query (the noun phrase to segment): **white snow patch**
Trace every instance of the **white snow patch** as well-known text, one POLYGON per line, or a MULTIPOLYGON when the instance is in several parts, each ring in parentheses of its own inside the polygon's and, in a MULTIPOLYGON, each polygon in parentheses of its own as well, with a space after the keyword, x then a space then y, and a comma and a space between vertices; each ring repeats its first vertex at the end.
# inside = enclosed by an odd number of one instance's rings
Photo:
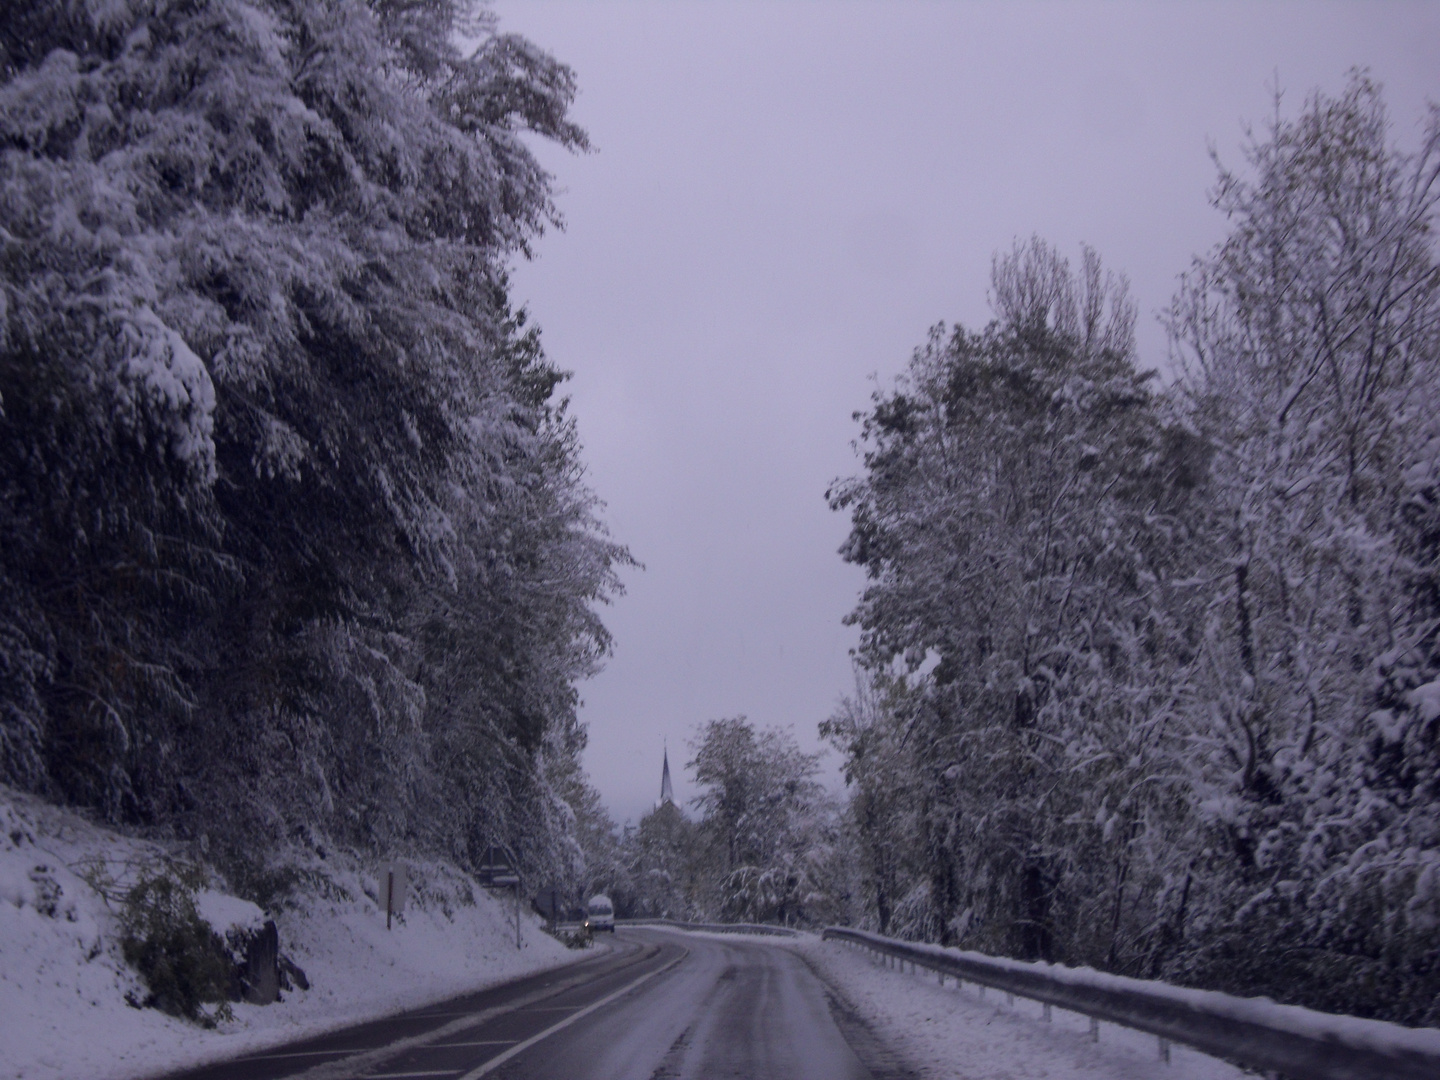
POLYGON ((1422 722, 1429 723, 1440 715, 1440 680, 1435 680, 1410 691, 1408 697, 1410 702, 1418 711, 1422 722))
POLYGON ((1159 1043, 1154 1036, 1102 1023, 1099 1042, 1091 1042, 1088 1017, 1055 1008, 1050 1022, 1044 1021, 1041 1004, 1017 997, 1011 1005, 1003 992, 990 989, 982 996, 974 983, 959 988, 951 977, 942 988, 934 974, 923 969, 917 974, 890 969, 867 952, 809 935, 794 941, 772 940, 797 950, 874 1029, 879 1037, 907 1058, 926 1080, 1047 1080, 1155 1080, 1245 1080, 1254 1076, 1222 1061, 1177 1044, 1171 1047, 1169 1066, 1159 1062, 1159 1043))
POLYGON ((202 920, 223 937, 231 929, 243 930, 260 929, 265 921, 265 914, 259 906, 251 902, 211 889, 198 890, 195 899, 196 910, 202 920))
POLYGON ((1429 1028, 1410 1028, 1394 1023, 1326 1013, 1291 1005, 1283 1005, 1264 997, 1247 998, 1110 974, 1089 968, 1012 960, 925 943, 910 943, 919 952, 940 956, 968 958, 1018 972, 1043 971, 1048 978, 1076 987, 1115 991, 1141 991, 1201 1013, 1214 1014, 1304 1036, 1382 1052, 1413 1052, 1440 1056, 1440 1030, 1429 1028))
POLYGON ((173 451, 180 460, 196 468, 207 481, 213 480, 215 470, 213 432, 216 401, 213 383, 204 362, 193 352, 183 338, 147 307, 140 307, 132 316, 133 321, 127 328, 133 350, 123 369, 131 379, 144 385, 163 410, 173 451))

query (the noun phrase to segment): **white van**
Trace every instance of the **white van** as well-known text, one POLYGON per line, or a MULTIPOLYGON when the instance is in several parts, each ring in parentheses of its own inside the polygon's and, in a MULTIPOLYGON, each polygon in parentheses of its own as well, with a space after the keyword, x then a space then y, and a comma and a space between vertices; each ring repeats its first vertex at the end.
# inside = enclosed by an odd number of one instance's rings
POLYGON ((615 932, 614 909, 611 900, 603 894, 598 894, 590 899, 587 905, 587 917, 584 925, 592 932, 603 931, 615 932))

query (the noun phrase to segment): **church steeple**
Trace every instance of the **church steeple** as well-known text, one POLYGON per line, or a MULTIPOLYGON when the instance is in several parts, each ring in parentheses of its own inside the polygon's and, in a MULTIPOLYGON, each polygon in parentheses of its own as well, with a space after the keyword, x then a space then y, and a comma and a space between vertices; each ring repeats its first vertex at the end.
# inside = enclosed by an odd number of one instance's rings
POLYGON ((668 761, 668 746, 664 751, 660 800, 658 806, 668 803, 673 805, 674 801, 673 791, 668 761))

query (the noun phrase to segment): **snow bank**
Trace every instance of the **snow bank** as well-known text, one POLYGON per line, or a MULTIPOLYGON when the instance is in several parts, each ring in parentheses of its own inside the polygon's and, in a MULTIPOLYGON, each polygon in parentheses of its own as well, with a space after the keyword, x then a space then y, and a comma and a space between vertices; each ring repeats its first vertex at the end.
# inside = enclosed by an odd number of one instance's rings
MULTIPOLYGON (((907 949, 941 959, 948 958, 968 960, 982 967, 1024 975, 1040 974, 1043 978, 1078 989, 1120 994, 1137 993, 1156 1001, 1163 1000, 1195 1014, 1217 1016, 1317 1040, 1331 1040, 1341 1045, 1384 1053, 1410 1053, 1440 1056, 1440 1030, 1429 1028, 1409 1028, 1394 1023, 1321 1012, 1297 1006, 1279 1004, 1266 997, 1243 998, 1215 991, 1201 990, 1106 973, 1088 967, 1021 961, 927 943, 905 942, 907 949)), ((877 936, 878 943, 888 940, 877 936)))
MULTIPOLYGON (((375 873, 336 857, 306 868, 307 894, 296 907, 268 913, 279 926, 281 950, 306 972, 311 989, 283 993, 282 1001, 265 1007, 233 1003, 234 1019, 211 1031, 159 1012, 127 1006, 126 994, 143 998, 146 988, 120 956, 116 915, 104 898, 107 879, 121 879, 169 854, 163 847, 100 828, 78 816, 0 786, 0 1077, 16 1080, 116 1080, 146 1076, 239 1054, 430 1003, 579 958, 540 930, 538 920, 522 912, 523 949, 516 949, 513 900, 492 897, 454 868, 432 862, 411 864, 412 897, 388 932, 375 873)), ((253 925, 267 915, 255 905, 217 890, 201 890, 195 902, 211 926, 253 925)))
POLYGON ((873 959, 871 953, 807 935, 796 941, 770 941, 797 950, 873 1029, 879 1037, 907 1057, 927 1080, 962 1077, 972 1080, 1150 1080, 1162 1075, 1168 1080, 1243 1080, 1251 1074, 1180 1045, 1172 1046, 1169 1066, 1160 1065, 1156 1037, 1108 1024, 1102 1025, 1099 1043, 1090 1041, 1088 1017, 1055 1008, 1050 1022, 1043 1021, 1041 1005, 1018 997, 1009 1005, 1003 992, 988 990, 983 997, 973 983, 959 989, 951 978, 942 989, 933 973, 911 974, 892 969, 873 959))

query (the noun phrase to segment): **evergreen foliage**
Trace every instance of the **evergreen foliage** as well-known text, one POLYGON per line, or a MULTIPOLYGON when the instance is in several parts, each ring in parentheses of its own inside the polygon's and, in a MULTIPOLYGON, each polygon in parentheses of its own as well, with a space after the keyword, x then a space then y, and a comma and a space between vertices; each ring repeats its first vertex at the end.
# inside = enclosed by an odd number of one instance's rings
POLYGON ((227 1016, 233 964, 224 940, 200 917, 195 904, 195 892, 204 885, 203 876, 194 867, 162 866, 142 875, 126 893, 120 915, 122 953, 145 981, 149 991, 145 1001, 131 1001, 132 1005, 154 1006, 173 1015, 214 1025, 215 1018, 227 1016), (209 1017, 204 1010, 206 1006, 218 1006, 217 1017, 209 1017))
POLYGON ((36 0, 0 14, 0 593, 0 767, 6 780, 121 820, 164 826, 246 860, 266 841, 424 846, 467 861, 492 841, 517 845, 538 868, 563 856, 568 815, 550 780, 583 746, 573 685, 609 648, 593 605, 616 593, 625 551, 607 539, 584 481, 576 432, 554 392, 562 378, 507 298, 504 265, 557 217, 547 176, 523 143, 526 131, 584 151, 586 135, 567 118, 575 87, 571 71, 461 0, 36 0), (481 43, 467 54, 456 43, 462 30, 481 43))

